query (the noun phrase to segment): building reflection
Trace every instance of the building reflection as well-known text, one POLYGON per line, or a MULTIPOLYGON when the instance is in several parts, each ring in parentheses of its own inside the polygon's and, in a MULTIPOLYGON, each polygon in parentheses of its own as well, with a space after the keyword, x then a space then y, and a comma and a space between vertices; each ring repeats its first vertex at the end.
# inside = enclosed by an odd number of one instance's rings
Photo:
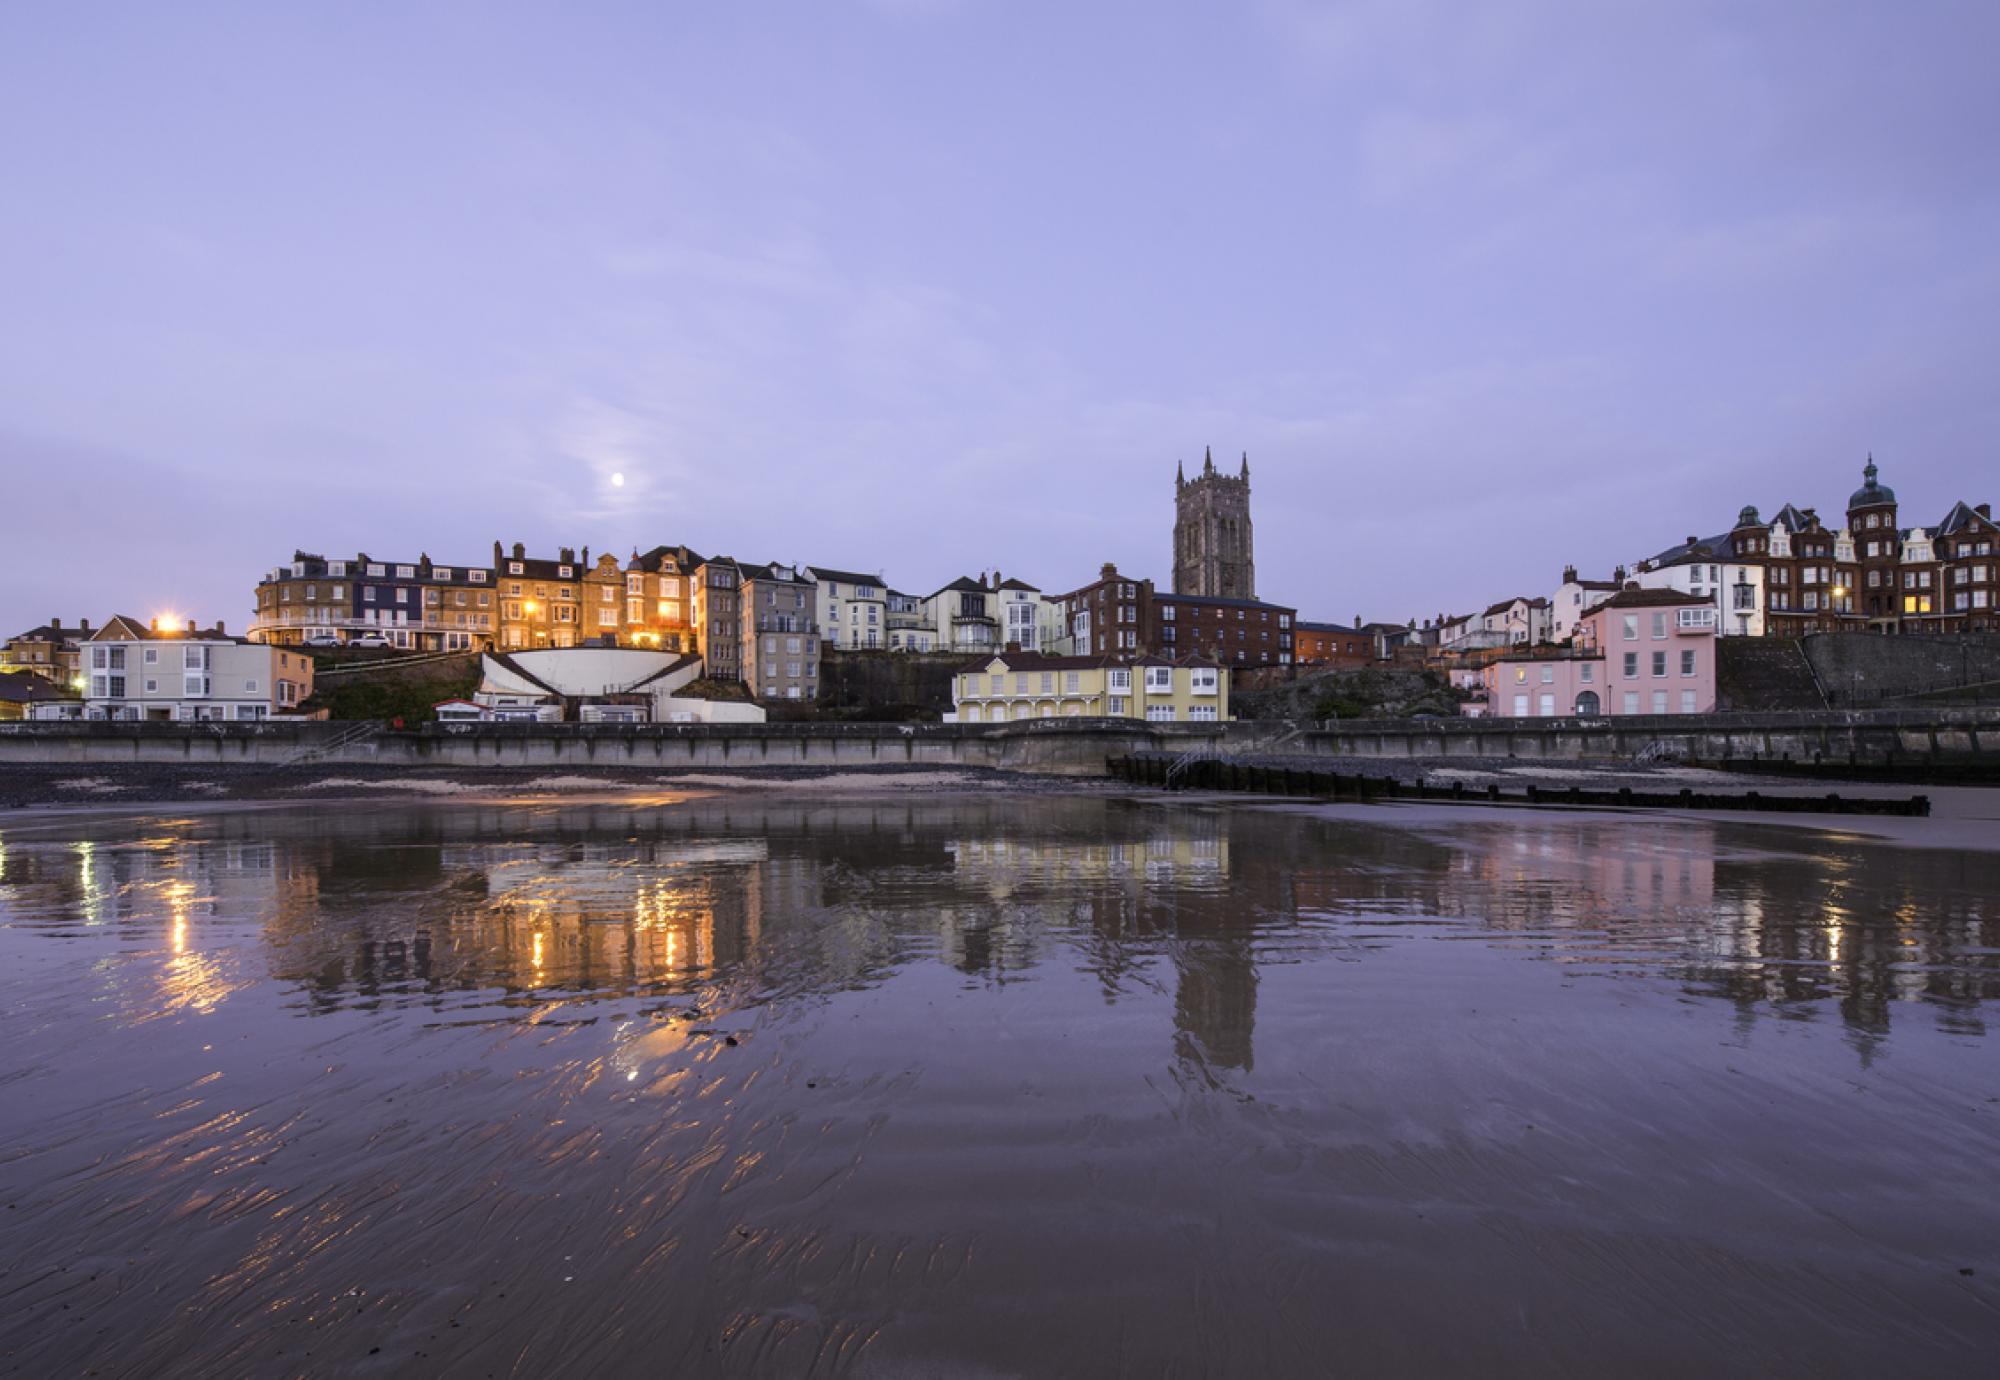
POLYGON ((1992 854, 1902 848, 1858 838, 1747 826, 1553 814, 1501 818, 1463 812, 1432 822, 1153 806, 1090 798, 917 798, 861 803, 744 797, 640 808, 625 806, 381 806, 362 811, 261 811, 91 826, 85 839, 42 843, 27 829, 0 838, 0 923, 21 930, 105 929, 161 955, 153 1001, 161 1011, 212 1009, 245 982, 277 977, 307 1013, 390 1005, 529 1007, 618 997, 669 998, 688 1006, 867 986, 910 964, 945 964, 973 984, 1042 980, 1051 964, 1087 973, 1105 1001, 1161 1003, 1161 1039, 1182 1066, 1208 1074, 1252 1069, 1262 968, 1417 937, 1469 938, 1588 974, 1666 977, 1693 997, 1732 1004, 1744 1021, 1839 1019, 1863 1051, 1918 1010, 1953 1034, 1982 1035, 2000 984, 1993 903, 2000 864, 1992 854))

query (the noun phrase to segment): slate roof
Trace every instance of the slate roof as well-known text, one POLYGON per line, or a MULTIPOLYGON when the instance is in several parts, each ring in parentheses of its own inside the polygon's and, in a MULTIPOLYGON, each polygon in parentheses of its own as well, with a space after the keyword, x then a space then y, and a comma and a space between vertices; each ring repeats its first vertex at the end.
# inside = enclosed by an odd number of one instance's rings
POLYGON ((865 574, 814 565, 805 567, 814 577, 842 583, 880 587, 887 591, 886 581, 881 575, 865 574))
POLYGON ((1967 528, 1990 520, 1982 518, 1971 506, 1960 500, 1953 507, 1935 529, 1937 535, 1948 536, 1953 535, 1967 528))
POLYGON ((1293 607, 1274 604, 1260 599, 1168 593, 1155 593, 1154 602, 1204 604, 1294 613, 1293 607))
POLYGON ((67 692, 41 676, 30 672, 0 673, 0 701, 20 704, 77 699, 76 695, 67 692))
POLYGON ((1627 589, 1590 607, 1585 616, 1607 608, 1674 607, 1694 606, 1701 607, 1712 607, 1712 601, 1705 597, 1699 598, 1679 591, 1662 589, 1627 589))

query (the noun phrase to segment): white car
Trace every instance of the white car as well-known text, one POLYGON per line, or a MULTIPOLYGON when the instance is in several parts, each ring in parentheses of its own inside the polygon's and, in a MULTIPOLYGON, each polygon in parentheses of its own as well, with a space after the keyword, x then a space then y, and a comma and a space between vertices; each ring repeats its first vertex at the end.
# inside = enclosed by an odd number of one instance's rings
POLYGON ((378 635, 366 635, 351 640, 347 645, 354 648, 389 648, 391 644, 388 639, 378 635))
POLYGON ((305 638, 302 644, 307 647, 337 647, 343 644, 338 637, 329 635, 305 638))

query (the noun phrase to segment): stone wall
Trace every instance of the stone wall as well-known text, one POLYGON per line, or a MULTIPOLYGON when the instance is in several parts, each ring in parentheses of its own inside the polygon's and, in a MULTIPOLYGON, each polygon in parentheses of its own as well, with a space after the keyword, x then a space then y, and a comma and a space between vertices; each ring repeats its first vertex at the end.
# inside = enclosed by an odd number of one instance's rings
POLYGON ((1915 701, 1964 699, 2000 705, 2000 635, 1929 635, 1873 636, 1858 634, 1822 634, 1802 639, 1803 652, 1832 706, 1862 708, 1915 701))
POLYGON ((833 717, 869 714, 896 719, 922 717, 934 721, 952 708, 952 677, 966 669, 984 664, 986 657, 930 653, 827 650, 822 652, 819 709, 833 717))

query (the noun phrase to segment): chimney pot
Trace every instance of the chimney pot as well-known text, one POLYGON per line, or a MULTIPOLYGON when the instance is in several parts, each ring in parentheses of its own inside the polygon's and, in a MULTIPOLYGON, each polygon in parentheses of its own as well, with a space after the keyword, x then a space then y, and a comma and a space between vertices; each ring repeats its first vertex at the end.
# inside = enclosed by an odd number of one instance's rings
POLYGON ((1569 565, 1564 568, 1563 575, 1563 583, 1567 584, 1572 583, 1576 583, 1578 577, 1577 568, 1573 565, 1569 565))
POLYGON ((1101 578, 1108 579, 1115 578, 1118 573, 1115 564, 1110 562, 1105 562, 1101 567, 1101 578))
POLYGON ((513 558, 517 560, 525 559, 525 547, 524 543, 517 542, 513 544, 512 551, 513 558))

